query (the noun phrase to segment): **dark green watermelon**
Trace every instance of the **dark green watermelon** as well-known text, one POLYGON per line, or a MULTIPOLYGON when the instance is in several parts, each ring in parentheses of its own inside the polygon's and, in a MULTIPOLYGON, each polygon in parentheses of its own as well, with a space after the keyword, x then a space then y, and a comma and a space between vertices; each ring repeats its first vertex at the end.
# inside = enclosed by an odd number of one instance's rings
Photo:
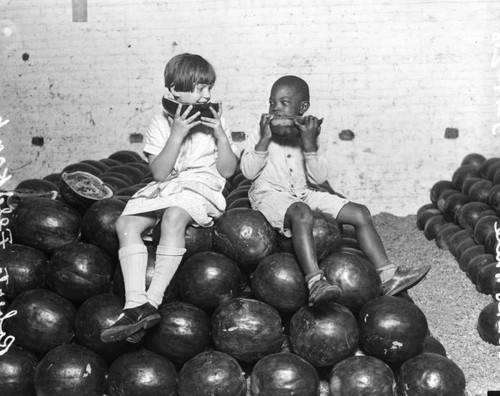
POLYGON ((11 219, 9 226, 12 232, 13 242, 39 249, 46 252, 50 252, 62 245, 78 240, 81 236, 82 218, 76 209, 61 201, 43 197, 28 197, 20 201, 15 210, 11 219))

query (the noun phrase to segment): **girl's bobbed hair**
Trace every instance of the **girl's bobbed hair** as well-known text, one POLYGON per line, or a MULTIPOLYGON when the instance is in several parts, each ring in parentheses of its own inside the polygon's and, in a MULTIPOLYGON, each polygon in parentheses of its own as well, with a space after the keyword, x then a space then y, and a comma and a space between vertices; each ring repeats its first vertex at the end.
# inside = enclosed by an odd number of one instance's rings
POLYGON ((176 91, 183 92, 192 92, 194 89, 196 84, 206 84, 212 86, 214 85, 216 78, 215 70, 209 62, 199 55, 187 53, 183 53, 175 56, 167 63, 164 72, 165 87, 170 88, 174 87, 176 91))

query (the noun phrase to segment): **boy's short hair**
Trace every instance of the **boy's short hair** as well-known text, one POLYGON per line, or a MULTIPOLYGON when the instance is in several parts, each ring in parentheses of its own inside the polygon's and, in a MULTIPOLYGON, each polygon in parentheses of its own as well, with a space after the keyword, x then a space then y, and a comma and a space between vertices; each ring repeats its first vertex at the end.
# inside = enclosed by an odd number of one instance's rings
POLYGON ((287 75, 282 77, 281 77, 273 83, 273 88, 281 85, 294 86, 297 90, 302 96, 303 100, 308 102, 310 99, 309 86, 304 80, 299 77, 292 75, 287 75))
POLYGON ((187 53, 183 53, 175 56, 167 63, 164 72, 165 87, 170 88, 175 87, 175 90, 181 92, 192 92, 196 84, 206 84, 211 86, 215 83, 216 77, 215 70, 209 62, 199 55, 187 53))

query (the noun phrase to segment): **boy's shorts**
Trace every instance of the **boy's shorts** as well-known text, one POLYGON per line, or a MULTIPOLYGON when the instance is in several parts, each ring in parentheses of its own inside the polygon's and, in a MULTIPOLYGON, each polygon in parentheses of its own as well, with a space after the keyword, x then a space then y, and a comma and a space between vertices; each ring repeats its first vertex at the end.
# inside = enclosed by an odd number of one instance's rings
POLYGON ((310 190, 305 190, 296 196, 290 194, 286 192, 269 191, 264 193, 260 192, 254 196, 250 196, 250 200, 252 204, 252 208, 259 211, 265 216, 269 223, 287 237, 291 237, 291 230, 284 227, 284 220, 287 209, 294 203, 301 202, 305 203, 313 210, 320 210, 337 218, 340 211, 350 201, 337 195, 326 192, 310 190))

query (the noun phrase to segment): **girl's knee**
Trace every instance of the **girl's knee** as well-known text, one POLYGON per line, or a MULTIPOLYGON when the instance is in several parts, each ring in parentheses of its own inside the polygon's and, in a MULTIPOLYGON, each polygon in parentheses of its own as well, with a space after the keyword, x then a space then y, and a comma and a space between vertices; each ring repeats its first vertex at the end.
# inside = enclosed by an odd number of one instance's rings
POLYGON ((176 207, 172 207, 165 210, 162 217, 162 231, 175 230, 184 230, 189 223, 190 217, 184 209, 176 207))
POLYGON ((115 227, 118 237, 128 236, 139 235, 149 227, 153 226, 155 221, 152 217, 151 219, 138 218, 134 216, 119 216, 115 223, 115 227))
POLYGON ((118 234, 122 234, 126 232, 129 227, 129 223, 130 223, 128 218, 124 216, 119 216, 121 217, 118 217, 115 224, 115 228, 118 234))

